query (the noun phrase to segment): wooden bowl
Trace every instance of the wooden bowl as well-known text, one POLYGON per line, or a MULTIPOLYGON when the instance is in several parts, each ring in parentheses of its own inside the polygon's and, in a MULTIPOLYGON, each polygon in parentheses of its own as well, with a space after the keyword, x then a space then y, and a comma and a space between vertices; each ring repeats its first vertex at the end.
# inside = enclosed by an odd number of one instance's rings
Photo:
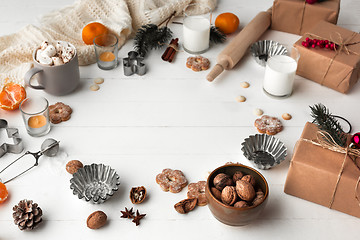
POLYGON ((205 194, 208 202, 208 206, 214 217, 221 222, 228 225, 235 226, 240 226, 249 224, 253 221, 260 215, 264 208, 268 200, 269 190, 268 184, 266 180, 259 172, 254 169, 244 165, 240 164, 229 164, 219 167, 211 172, 207 180, 205 194), (244 208, 238 208, 231 206, 229 206, 221 202, 221 200, 216 199, 210 189, 214 187, 213 180, 216 175, 220 173, 224 173, 232 176, 236 171, 240 171, 244 173, 244 175, 250 174, 255 178, 256 182, 256 187, 261 188, 264 193, 264 199, 259 205, 255 206, 251 206, 244 208))

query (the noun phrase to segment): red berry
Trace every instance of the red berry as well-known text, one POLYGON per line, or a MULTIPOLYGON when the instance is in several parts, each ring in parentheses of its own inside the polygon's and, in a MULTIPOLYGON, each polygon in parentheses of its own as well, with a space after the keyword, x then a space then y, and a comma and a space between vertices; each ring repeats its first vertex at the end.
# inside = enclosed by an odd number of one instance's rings
POLYGON ((307 0, 305 1, 309 4, 313 4, 317 2, 319 0, 307 0))
POLYGON ((306 39, 307 43, 310 39, 308 36, 306 39))
POLYGON ((325 45, 326 44, 329 44, 329 41, 328 40, 324 40, 325 45))
POLYGON ((316 44, 312 44, 311 47, 314 48, 316 47, 316 44))
POLYGON ((333 43, 330 44, 330 49, 333 50, 335 49, 335 44, 333 43))
POLYGON ((329 44, 325 44, 325 48, 328 48, 326 49, 330 48, 330 45, 329 44))
POLYGON ((304 47, 310 48, 308 47, 310 46, 309 43, 305 42, 304 47))

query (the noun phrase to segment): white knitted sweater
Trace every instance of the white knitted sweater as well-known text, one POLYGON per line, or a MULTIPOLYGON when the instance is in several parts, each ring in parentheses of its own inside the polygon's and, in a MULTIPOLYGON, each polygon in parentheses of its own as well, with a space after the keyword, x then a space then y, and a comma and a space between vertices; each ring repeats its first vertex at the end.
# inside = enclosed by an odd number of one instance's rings
POLYGON ((32 66, 32 52, 39 46, 42 41, 46 40, 50 41, 61 40, 67 41, 73 44, 77 49, 80 65, 87 65, 95 62, 95 53, 92 45, 87 45, 83 43, 81 35, 82 29, 87 23, 96 21, 104 24, 114 33, 119 37, 119 47, 121 47, 134 29, 136 30, 142 25, 150 23, 158 24, 168 17, 176 10, 178 16, 186 6, 191 3, 199 3, 200 8, 197 11, 202 12, 202 6, 209 6, 214 9, 218 0, 78 0, 72 5, 45 15, 41 18, 39 27, 33 25, 29 25, 25 27, 18 32, 7 36, 0 37, 0 90, 6 81, 12 81, 25 85, 23 79, 24 75, 32 66))

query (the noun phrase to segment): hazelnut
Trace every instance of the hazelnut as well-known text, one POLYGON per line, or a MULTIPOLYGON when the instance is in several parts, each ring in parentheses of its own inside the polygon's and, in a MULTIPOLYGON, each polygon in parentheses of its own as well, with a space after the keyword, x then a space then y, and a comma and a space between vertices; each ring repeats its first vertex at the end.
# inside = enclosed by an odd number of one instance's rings
POLYGON ((238 208, 242 208, 249 207, 249 204, 245 201, 239 201, 235 203, 234 206, 234 207, 238 208))
POLYGON ((236 191, 238 195, 242 200, 247 201, 249 202, 253 200, 255 196, 255 192, 254 188, 249 182, 241 180, 238 180, 236 183, 236 191))
POLYGON ((174 207, 177 212, 183 214, 185 214, 191 211, 196 207, 197 203, 197 198, 187 198, 189 199, 185 199, 175 204, 174 207))
POLYGON ((87 219, 87 226, 91 229, 97 229, 102 227, 106 224, 107 220, 107 216, 104 212, 100 211, 96 211, 89 215, 89 217, 87 219))
POLYGON ((256 181, 254 177, 251 175, 246 175, 242 177, 241 180, 248 182, 253 186, 257 185, 256 184, 256 181))
POLYGON ((236 171, 233 176, 233 181, 235 184, 237 180, 241 180, 241 178, 245 175, 240 171, 236 171))
POLYGON ((231 180, 230 176, 224 173, 218 173, 220 174, 216 175, 213 181, 215 188, 216 188, 221 191, 222 191, 224 187, 233 185, 232 178, 231 180))
POLYGON ((77 173, 78 169, 83 168, 83 164, 78 160, 73 160, 69 161, 66 165, 66 171, 71 174, 77 173))
POLYGON ((223 203, 231 206, 232 205, 236 202, 237 198, 236 190, 234 186, 226 186, 222 191, 221 195, 221 199, 223 203))
POLYGON ((214 187, 212 187, 211 190, 212 193, 216 199, 221 200, 221 191, 220 191, 214 187))
POLYGON ((146 188, 143 186, 139 187, 133 187, 130 192, 130 199, 133 204, 139 204, 143 202, 145 200, 146 196, 146 188))

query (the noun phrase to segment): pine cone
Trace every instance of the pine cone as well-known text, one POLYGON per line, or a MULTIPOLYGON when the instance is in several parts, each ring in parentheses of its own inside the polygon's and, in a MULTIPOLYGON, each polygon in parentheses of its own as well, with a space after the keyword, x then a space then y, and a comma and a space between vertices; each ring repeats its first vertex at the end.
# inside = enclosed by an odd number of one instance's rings
POLYGON ((31 230, 35 228, 42 220, 42 211, 40 207, 37 206, 39 205, 35 203, 34 204, 32 200, 27 200, 25 199, 21 201, 18 204, 13 207, 13 213, 14 223, 18 226, 20 230, 31 230))

